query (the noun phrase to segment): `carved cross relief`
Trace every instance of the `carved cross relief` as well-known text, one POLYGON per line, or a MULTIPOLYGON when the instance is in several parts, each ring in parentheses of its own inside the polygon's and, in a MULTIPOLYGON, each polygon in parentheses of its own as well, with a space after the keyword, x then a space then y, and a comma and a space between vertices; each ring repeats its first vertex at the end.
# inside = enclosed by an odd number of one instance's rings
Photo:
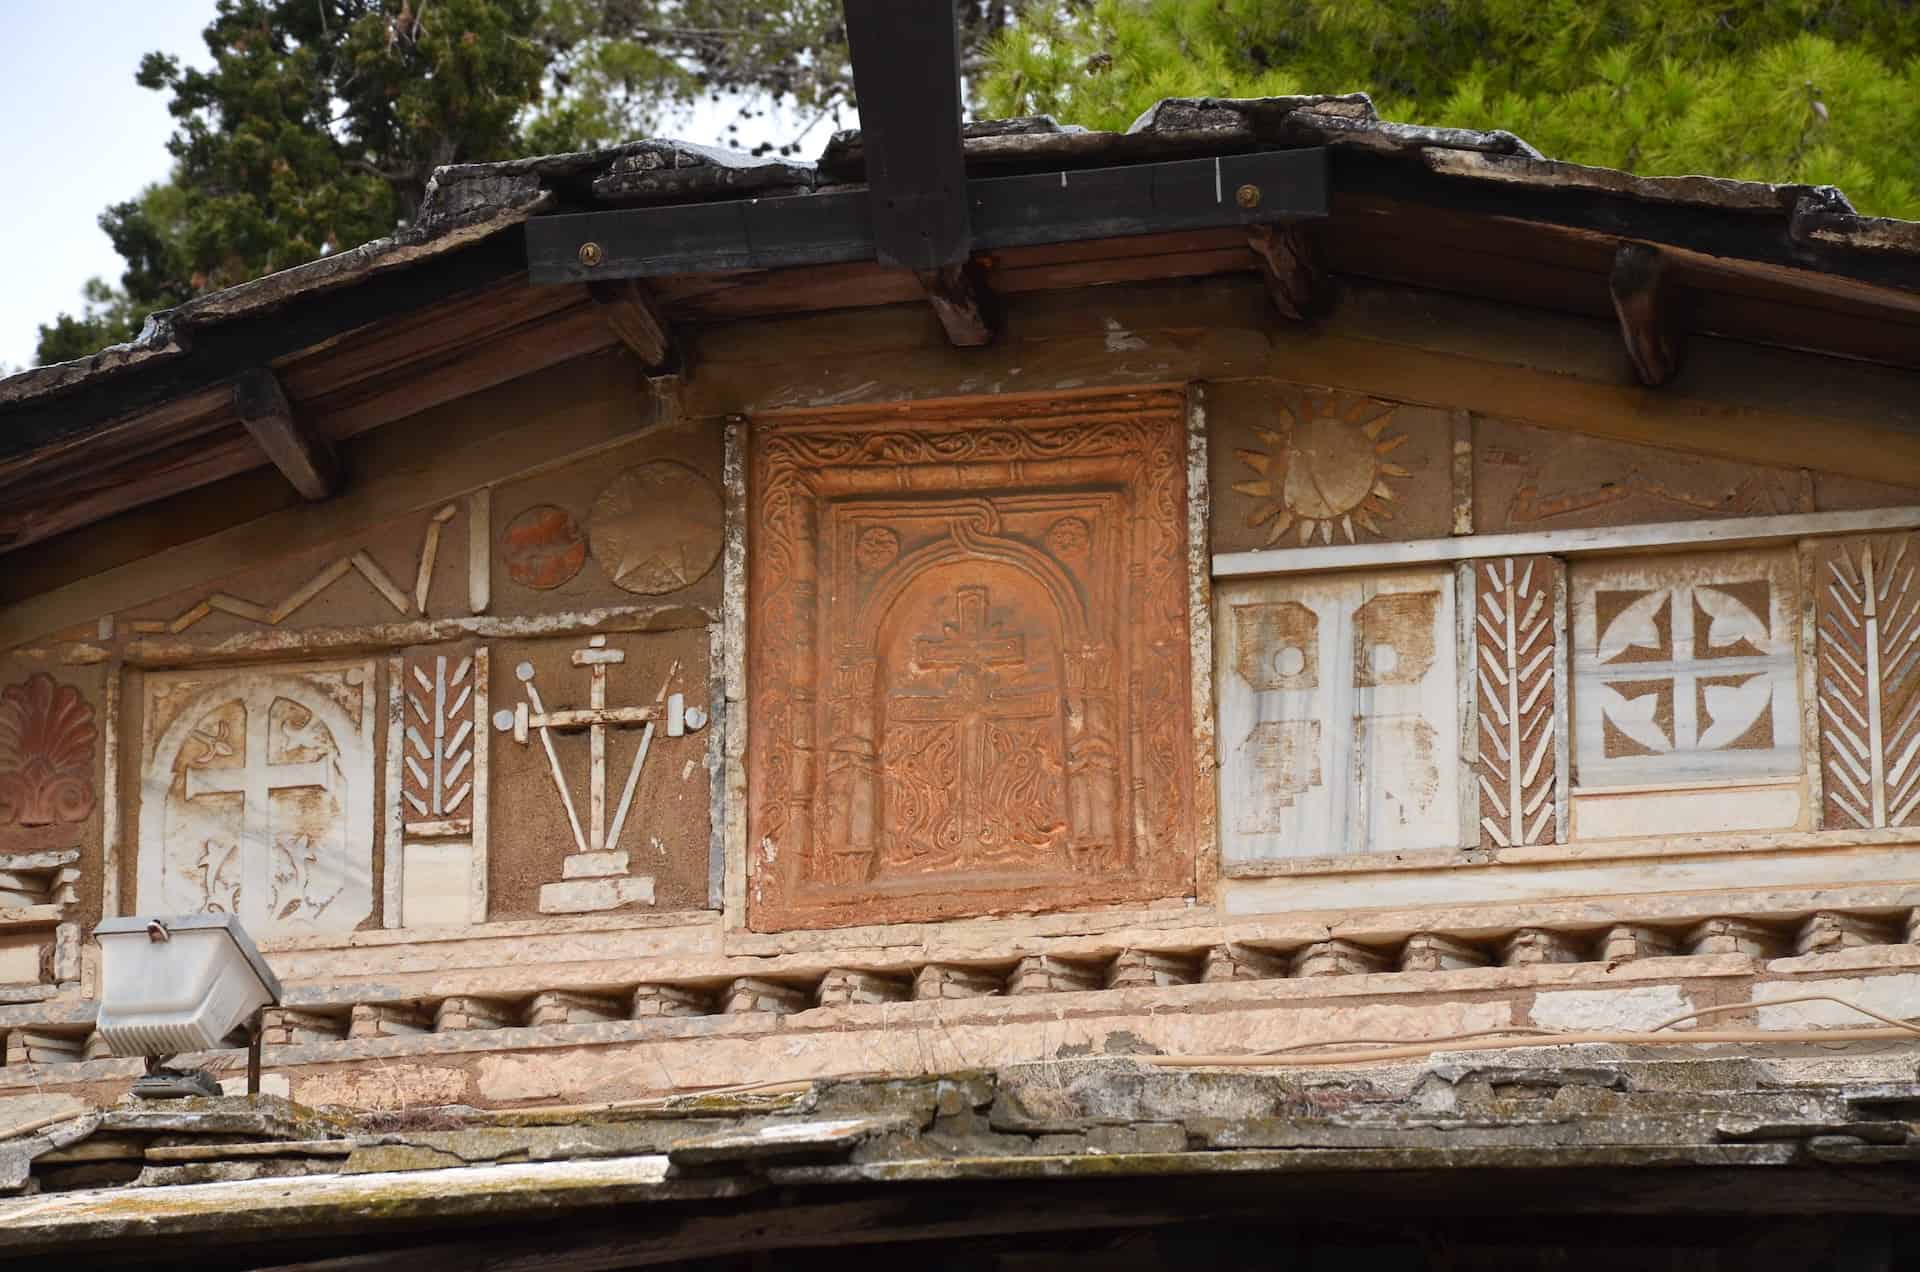
POLYGON ((530 746, 536 736, 546 758, 557 797, 565 811, 576 849, 564 862, 562 881, 541 886, 540 905, 542 913, 574 913, 654 903, 654 878, 631 873, 631 853, 621 845, 642 772, 658 730, 675 739, 700 730, 706 723, 705 710, 685 703, 684 694, 666 692, 679 668, 677 663, 649 706, 617 706, 609 703, 608 670, 626 662, 626 651, 609 647, 606 636, 592 636, 585 648, 573 650, 569 662, 588 671, 588 706, 549 709, 535 681, 536 669, 531 661, 517 664, 514 677, 524 686, 525 700, 511 709, 503 708, 494 715, 493 726, 522 746, 530 746), (555 734, 587 733, 588 806, 584 822, 574 800, 568 775, 555 734), (609 733, 617 729, 637 729, 640 735, 609 824, 609 733))
POLYGON ((943 635, 914 637, 909 662, 890 677, 885 710, 898 727, 893 736, 917 739, 919 745, 899 748, 897 759, 932 749, 950 761, 929 775, 959 793, 958 801, 947 804, 945 817, 920 840, 901 812, 917 805, 933 805, 903 789, 894 766, 889 767, 889 833, 896 855, 934 859, 952 856, 959 865, 991 860, 1002 848, 1047 845, 1066 824, 1060 796, 1063 751, 1056 726, 1061 696, 1047 683, 1028 689, 1029 643, 1025 633, 990 618, 990 588, 964 585, 955 588, 949 601, 958 621, 942 622, 943 635))
POLYGON ((1575 564, 1570 570, 1571 606, 1573 785, 1570 828, 1573 838, 1632 837, 1699 831, 1797 828, 1806 820, 1799 664, 1800 590, 1792 551, 1745 552, 1575 564))
POLYGON ((1017 430, 956 418, 908 430, 850 421, 765 424, 755 440, 756 543, 749 594, 754 723, 749 735, 750 919, 758 929, 880 922, 1177 894, 1191 884, 1191 792, 1183 444, 1177 396, 1099 398, 1099 415, 1070 400, 1017 430))
POLYGON ((173 912, 236 913, 253 933, 353 929, 370 913, 372 898, 372 665, 161 675, 148 677, 140 827, 140 908, 173 912))
POLYGON ((1218 590, 1223 669, 1219 679, 1223 857, 1229 866, 1258 860, 1451 846, 1461 839, 1458 791, 1459 742, 1453 573, 1445 568, 1342 578, 1248 582, 1218 590))
POLYGON ((1635 565, 1578 567, 1573 605, 1577 779, 1581 787, 1654 784, 1791 774, 1800 770, 1796 603, 1790 556, 1754 553, 1635 565))

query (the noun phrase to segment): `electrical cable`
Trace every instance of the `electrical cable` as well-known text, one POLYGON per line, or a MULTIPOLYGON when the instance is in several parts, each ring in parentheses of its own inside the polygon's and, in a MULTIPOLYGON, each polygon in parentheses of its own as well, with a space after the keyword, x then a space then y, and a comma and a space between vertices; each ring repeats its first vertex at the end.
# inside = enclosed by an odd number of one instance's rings
POLYGON ((1556 1031, 1521 1027, 1456 1034, 1411 1043, 1374 1039, 1342 1039, 1300 1044, 1266 1053, 1195 1056, 1144 1056, 1139 1058, 1158 1067, 1316 1067, 1421 1058, 1448 1051, 1538 1047, 1594 1043, 1621 1045, 1709 1045, 1727 1043, 1819 1043, 1913 1038, 1920 1035, 1920 1020, 1901 1020, 1841 997, 1825 994, 1805 994, 1753 1003, 1728 1004, 1698 1009, 1666 1019, 1645 1031, 1556 1031), (1688 1021, 1729 1012, 1807 1002, 1830 1002, 1879 1021, 1888 1027, 1770 1030, 1753 1028, 1711 1031, 1663 1032, 1688 1021), (1379 1046, 1379 1050, 1326 1052, 1309 1048, 1379 1046), (1476 1047, 1462 1045, 1478 1040, 1476 1047))

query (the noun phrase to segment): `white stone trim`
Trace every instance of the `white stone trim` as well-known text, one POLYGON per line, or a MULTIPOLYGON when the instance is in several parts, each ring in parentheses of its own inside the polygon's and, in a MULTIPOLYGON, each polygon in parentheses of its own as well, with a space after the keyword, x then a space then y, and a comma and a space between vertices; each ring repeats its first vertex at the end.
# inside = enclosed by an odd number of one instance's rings
POLYGON ((1422 540, 1219 553, 1212 556, 1215 579, 1311 573, 1403 566, 1532 554, 1569 555, 1689 546, 1728 547, 1766 541, 1920 528, 1920 506, 1868 510, 1658 523, 1628 526, 1479 535, 1422 540))
POLYGON ((1194 894, 1197 900, 1211 901, 1219 876, 1219 842, 1217 828, 1220 802, 1217 775, 1215 702, 1213 672, 1212 582, 1207 550, 1210 539, 1211 498, 1209 444, 1205 385, 1196 382, 1188 385, 1186 420, 1187 464, 1190 678, 1194 736, 1194 816, 1191 832, 1196 850, 1194 860, 1194 894))

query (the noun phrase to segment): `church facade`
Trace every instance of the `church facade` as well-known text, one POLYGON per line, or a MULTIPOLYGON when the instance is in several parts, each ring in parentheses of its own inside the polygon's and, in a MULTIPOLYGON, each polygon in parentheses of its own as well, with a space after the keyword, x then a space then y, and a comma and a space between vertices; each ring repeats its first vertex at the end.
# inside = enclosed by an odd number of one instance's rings
POLYGON ((106 1055, 92 1029, 102 917, 215 911, 239 916, 289 990, 267 1021, 268 1090, 311 1105, 516 1108, 867 1074, 922 1074, 1110 1051, 1199 1056, 1561 1030, 1638 1034, 1671 1019, 1790 1033, 1863 1020, 1806 994, 1829 991, 1898 1016, 1920 982, 1912 916, 1920 900, 1920 466, 1915 227, 1855 217, 1829 192, 1605 173, 1546 162, 1513 138, 1383 124, 1361 98, 1166 103, 1124 136, 1037 122, 969 129, 970 180, 1081 182, 1189 163, 1223 191, 1189 222, 982 249, 960 291, 866 259, 672 265, 662 209, 818 210, 863 173, 858 137, 839 139, 818 170, 663 143, 444 173, 415 231, 186 306, 136 345, 0 383, 0 1028, 0 1088, 116 1100, 140 1065, 106 1055), (1278 155, 1332 175, 1299 203, 1232 166, 1278 155))

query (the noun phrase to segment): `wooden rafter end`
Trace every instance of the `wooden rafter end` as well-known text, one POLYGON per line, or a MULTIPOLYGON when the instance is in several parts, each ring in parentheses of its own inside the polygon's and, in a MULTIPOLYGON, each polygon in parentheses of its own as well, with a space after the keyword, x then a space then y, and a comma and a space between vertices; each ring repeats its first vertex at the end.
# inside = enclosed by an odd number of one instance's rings
POLYGON ((276 374, 267 368, 255 368, 238 375, 233 386, 233 409, 255 442, 301 496, 311 501, 325 500, 338 491, 344 475, 329 439, 304 425, 296 416, 276 374))
POLYGON ((1682 354, 1682 341, 1672 313, 1673 299, 1667 275, 1667 258, 1659 249, 1642 243, 1624 243, 1616 250, 1609 282, 1611 297, 1627 352, 1640 381, 1651 388, 1667 384, 1677 372, 1682 354))
POLYGON ((959 347, 979 347, 991 343, 998 325, 998 302, 982 270, 971 261, 915 272, 951 343, 959 347))
POLYGON ((1281 316, 1291 321, 1306 321, 1330 309, 1331 287, 1323 257, 1307 228, 1300 225, 1257 224, 1247 227, 1248 243, 1259 264, 1260 272, 1274 306, 1281 316))
POLYGON ((610 328, 627 348, 653 372, 668 370, 678 365, 679 355, 671 327, 644 284, 634 279, 616 279, 593 282, 589 289, 610 328))

